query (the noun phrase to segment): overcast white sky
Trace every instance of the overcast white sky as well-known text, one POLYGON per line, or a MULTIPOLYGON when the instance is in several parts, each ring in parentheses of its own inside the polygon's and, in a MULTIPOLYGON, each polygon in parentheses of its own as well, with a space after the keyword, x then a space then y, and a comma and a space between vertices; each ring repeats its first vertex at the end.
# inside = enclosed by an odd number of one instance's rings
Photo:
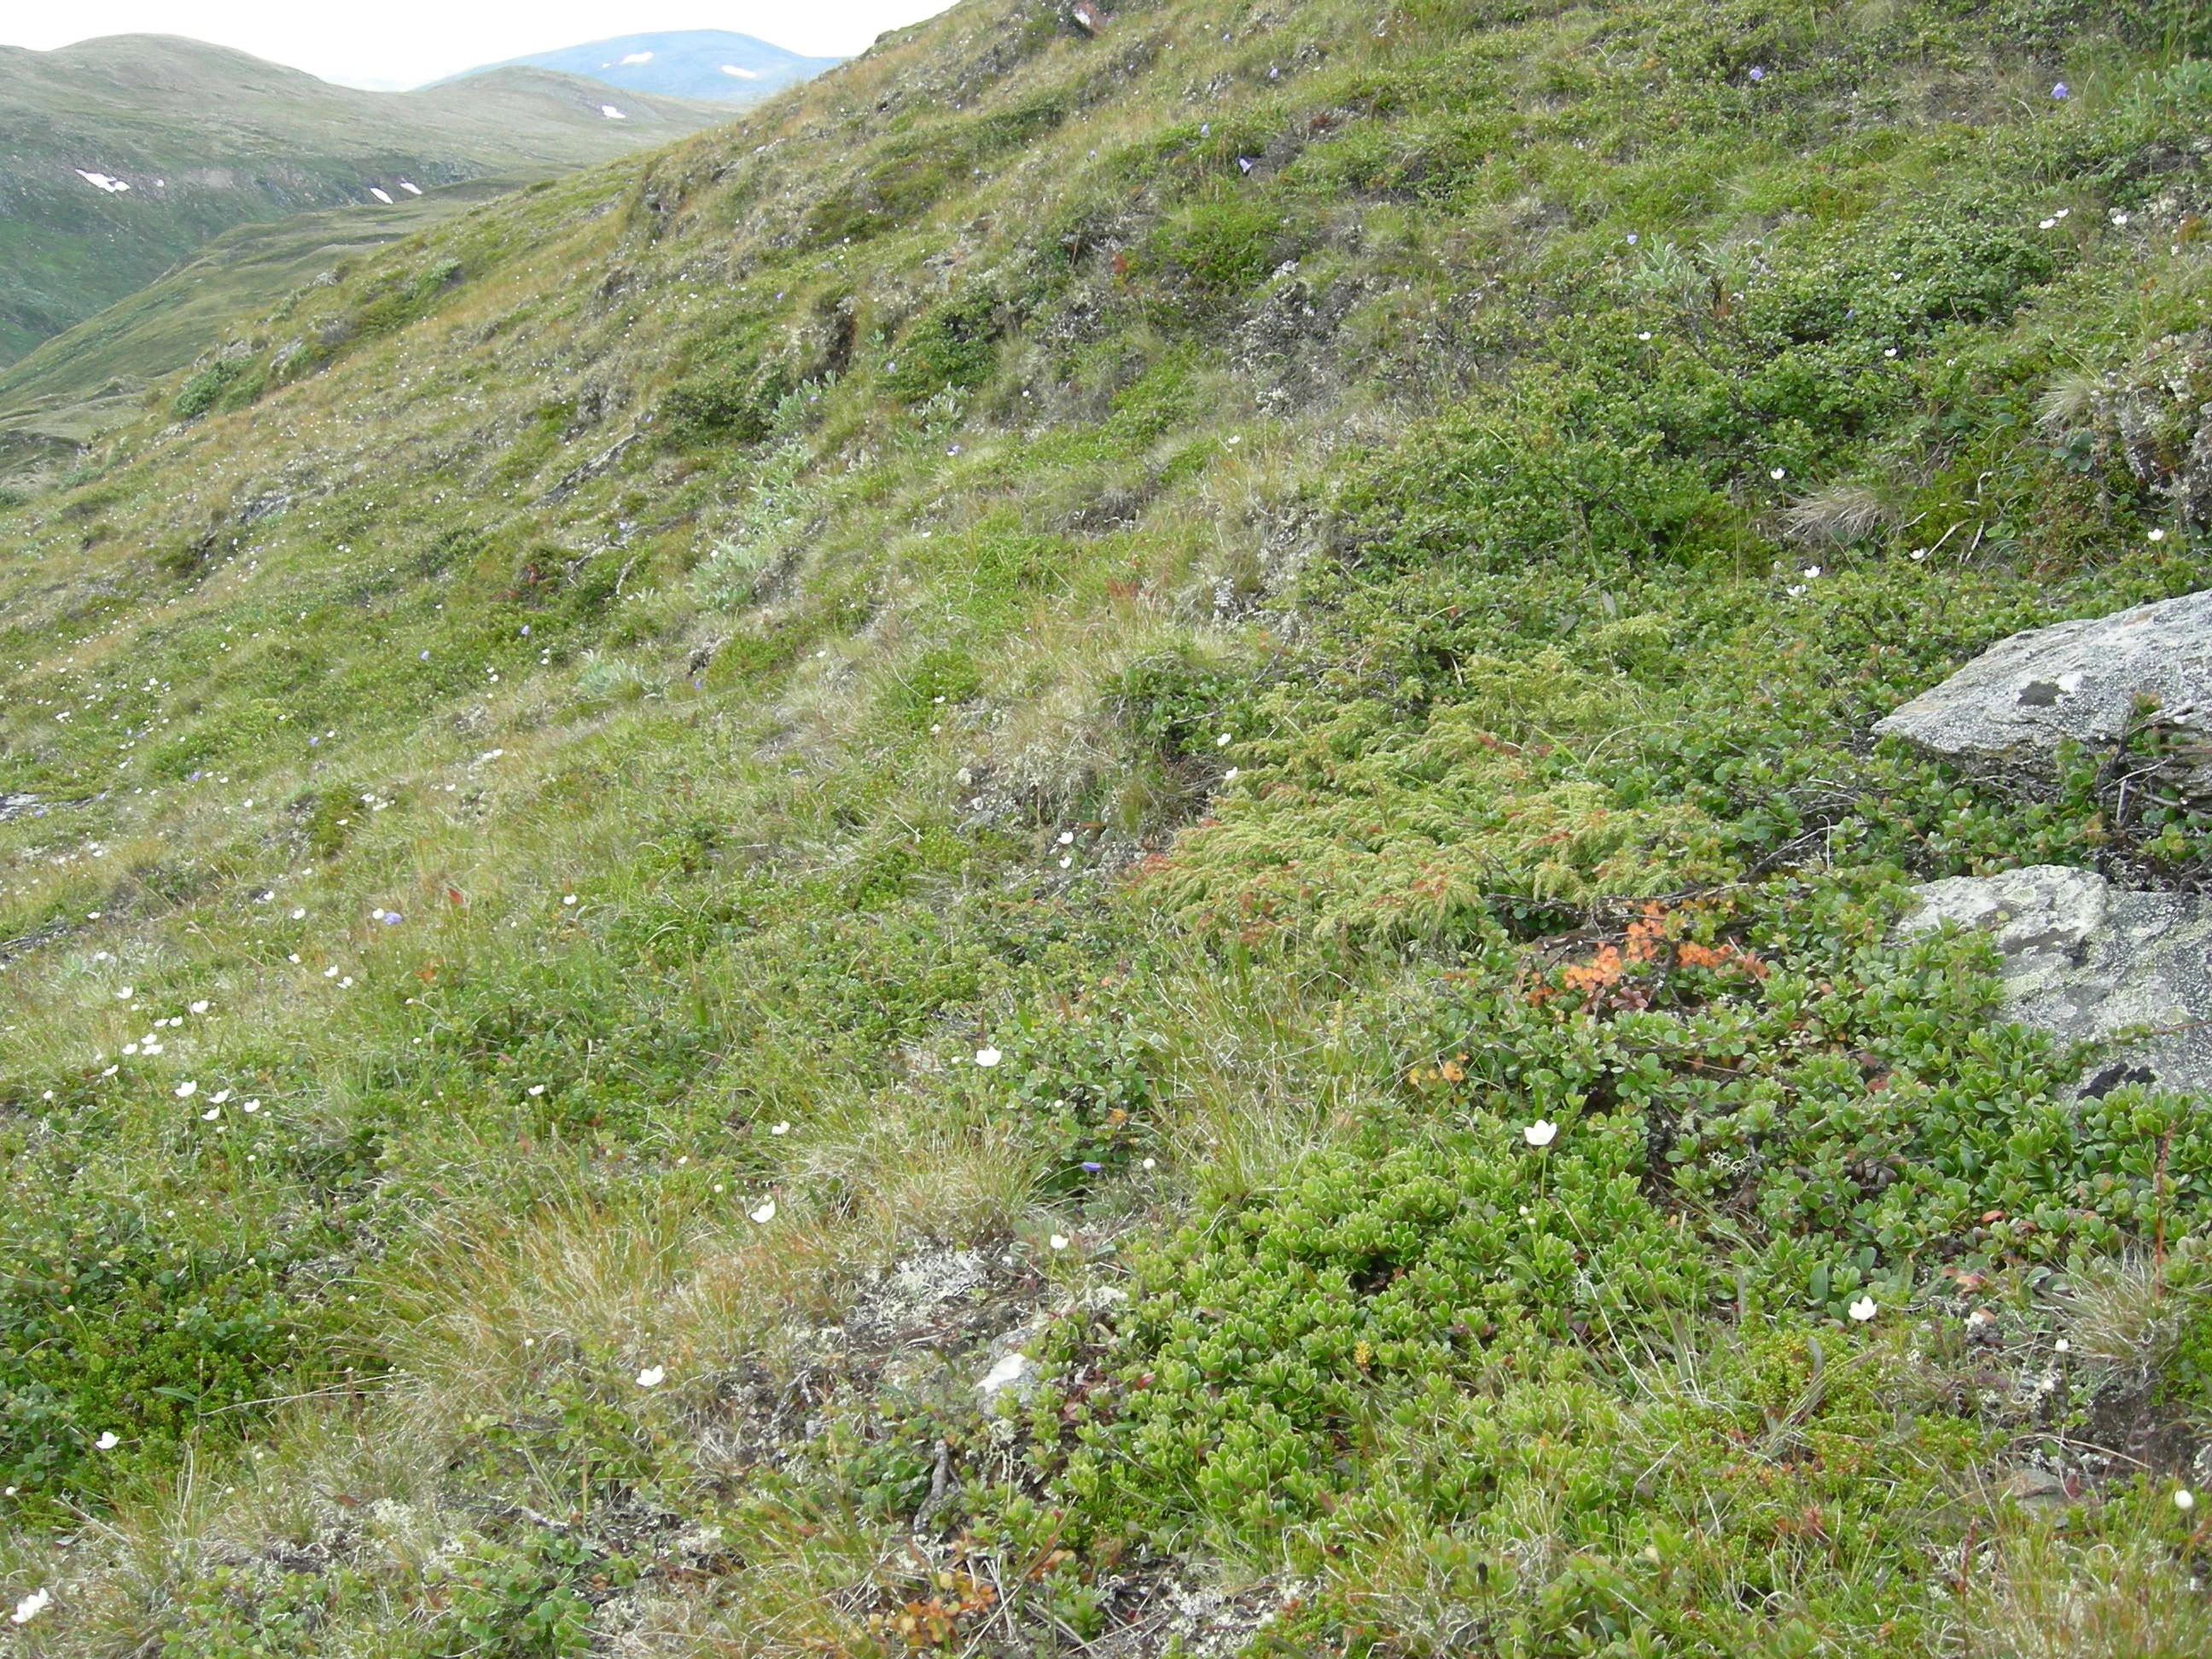
POLYGON ((862 51, 878 33, 944 10, 951 0, 815 0, 804 6, 760 0, 373 0, 369 4, 327 0, 68 0, 39 8, 24 0, 0 3, 0 43, 43 50, 100 35, 129 33, 173 33, 225 45, 330 79, 357 85, 415 86, 478 64, 618 35, 682 29, 727 28, 808 55, 848 56, 862 51))

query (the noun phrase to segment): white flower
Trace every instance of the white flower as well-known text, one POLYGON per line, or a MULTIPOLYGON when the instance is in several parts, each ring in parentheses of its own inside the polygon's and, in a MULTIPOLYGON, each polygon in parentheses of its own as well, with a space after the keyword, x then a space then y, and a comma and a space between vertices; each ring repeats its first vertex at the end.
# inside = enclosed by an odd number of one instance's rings
POLYGON ((217 1092, 210 1097, 212 1104, 219 1106, 228 1102, 232 1097, 232 1091, 226 1089, 217 1092))
POLYGON ((1147 1170, 1151 1170, 1156 1168, 1156 1159, 1148 1157, 1142 1160, 1142 1168, 1147 1170))
POLYGON ((1224 781, 1233 781, 1239 776, 1239 769, 1233 767, 1227 769, 1224 775, 1224 781))
POLYGON ((11 1622, 18 1626, 26 1625, 49 1605, 52 1598, 49 1590, 41 1588, 20 1599, 10 1616, 11 1622))
POLYGON ((1784 479, 1787 476, 1785 468, 1778 466, 1771 470, 1770 476, 1773 481, 1779 482, 1784 479))
POLYGON ((565 895, 562 902, 564 907, 574 906, 578 902, 577 896, 573 894, 565 895))
POLYGON ((1850 1305, 1848 1310, 1850 1317, 1855 1322, 1863 1323, 1871 1321, 1877 1312, 1877 1304, 1870 1295, 1854 1300, 1850 1305))
POLYGON ((1064 856, 1058 860, 1059 867, 1064 870, 1071 868, 1073 862, 1073 856, 1064 856))
POLYGON ((780 1137, 787 1134, 791 1127, 789 1121, 781 1121, 771 1126, 769 1132, 771 1135, 780 1137))
POLYGON ((290 919, 297 921, 305 919, 307 913, 304 908, 295 908, 290 914, 290 919))
POLYGON ((2154 543, 2161 542, 2165 539, 2166 532, 2163 528, 2154 528, 2148 532, 2148 538, 2154 543))
POLYGON ((1924 547, 1911 550, 1908 556, 1911 560, 1915 562, 1924 562, 1928 556, 1929 550, 1924 547))
POLYGON ((975 1065, 986 1069, 994 1067, 1000 1063, 1002 1057, 1000 1051, 994 1048, 987 1046, 976 1051, 974 1058, 975 1065))
POLYGON ((532 1097, 542 1097, 546 1091, 546 1086, 541 1084, 530 1086, 526 1092, 532 1097))
POLYGON ((773 1220, 776 1213, 777 1206, 773 1198, 769 1198, 749 1212, 750 1218, 757 1224, 765 1224, 773 1220))
POLYGON ((1557 1136, 1559 1125, 1548 1121, 1539 1120, 1522 1129, 1524 1142, 1529 1146, 1540 1149, 1548 1146, 1557 1136))
POLYGON ((2193 1492, 2186 1488, 2179 1488, 2174 1492, 2172 1501, 2177 1509, 2185 1513, 2193 1510, 2196 1501, 2193 1492))
POLYGON ((1217 748, 1224 748, 1230 745, 1233 739, 1231 734, 1224 732, 1218 735, 1216 739, 1217 748))
POLYGON ((262 1103, 258 1098, 248 1100, 243 1103, 240 1109, 246 1114, 254 1114, 260 1110, 262 1103))
POLYGON ((2130 216, 2124 211, 2114 211, 2111 216, 2112 222, 2117 226, 2124 226, 2129 222, 2130 216))
POLYGON ((1054 1233, 1049 1236, 1048 1243, 1051 1249, 1055 1251, 1063 1251, 1069 1248, 1071 1242, 1067 1237, 1058 1233, 1054 1233))
POLYGON ((2061 1353, 2066 1353, 2070 1352, 2070 1342, 2069 1339, 2062 1337, 2057 1339, 2055 1345, 2056 1351, 2061 1353))
POLYGON ((198 1085, 196 1081, 188 1080, 179 1085, 174 1091, 175 1097, 180 1099, 189 1098, 198 1092, 198 1085))
POLYGON ((103 1432, 95 1441, 94 1445, 97 1449, 105 1450, 112 1449, 119 1443, 119 1437, 112 1430, 103 1432))
POLYGON ((130 1000, 135 994, 135 988, 131 987, 124 987, 115 994, 116 999, 119 1000, 130 1000))
POLYGON ((657 1365, 641 1370, 635 1379, 639 1387, 648 1389, 658 1386, 665 1378, 665 1371, 664 1367, 657 1365))
POLYGON ((1057 844, 1065 847, 1072 844, 1076 838, 1073 830, 1064 830, 1057 836, 1057 844))
POLYGON ((1653 338, 1652 332, 1649 331, 1638 331, 1638 337, 1639 341, 1648 342, 1653 338))
POLYGON ((208 1012, 210 1006, 209 1001, 204 1000, 195 1001, 190 1005, 190 1012, 196 1016, 204 1015, 208 1012))
POLYGON ((1808 591, 1802 584, 1794 584, 1788 586, 1786 592, 1791 598, 1801 597, 1808 591))
POLYGON ((221 1107, 212 1106, 200 1115, 201 1120, 204 1121, 214 1121, 218 1119, 221 1114, 221 1107))
POLYGON ((324 976, 327 979, 334 979, 338 975, 339 969, 334 965, 325 969, 324 976))
POLYGON ((1822 573, 1821 566, 1814 565, 1805 568, 1801 573, 1808 581, 1819 579, 1822 573))
POLYGON ((2039 228, 2047 230, 2054 228, 2057 222, 2055 218, 2046 218, 2039 222, 2039 228))

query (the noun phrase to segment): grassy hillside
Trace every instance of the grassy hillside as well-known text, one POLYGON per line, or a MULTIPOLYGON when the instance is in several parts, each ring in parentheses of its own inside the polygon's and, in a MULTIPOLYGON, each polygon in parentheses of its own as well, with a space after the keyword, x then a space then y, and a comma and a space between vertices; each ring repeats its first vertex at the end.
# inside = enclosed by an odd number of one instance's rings
POLYGON ((1024 0, 973 0, 732 125, 437 225, 253 319, 67 490, 0 515, 0 1500, 17 1650, 43 1655, 843 1653, 2196 1654, 2212 1647, 2203 1426, 2212 1401, 2212 1119, 2139 1084, 2074 1098, 2083 1056, 1999 1018, 1994 957, 1972 937, 1893 937, 1912 880, 2051 860, 2197 885, 2212 846, 2191 803, 2121 795, 2094 755, 2025 793, 1870 740, 1872 721, 2008 632, 2205 585, 2212 46, 2196 7, 1959 0, 1122 5, 1096 39, 1024 0))
POLYGON ((228 325, 242 313, 260 314, 293 291, 333 275, 350 259, 536 180, 527 173, 480 178, 412 197, 401 192, 391 208, 378 203, 331 209, 228 230, 156 281, 50 340, 0 373, 0 488, 27 494, 73 471, 81 451, 110 429, 141 417, 147 386, 191 365, 224 338, 228 325))
POLYGON ((512 169, 575 167, 668 139, 720 118, 717 109, 640 94, 615 121, 602 114, 603 87, 545 70, 513 70, 415 94, 373 94, 340 88, 228 49, 167 36, 122 35, 42 52, 0 46, 0 367, 143 286, 228 228, 346 204, 371 204, 373 186, 397 203, 409 198, 402 179, 423 190, 512 169))

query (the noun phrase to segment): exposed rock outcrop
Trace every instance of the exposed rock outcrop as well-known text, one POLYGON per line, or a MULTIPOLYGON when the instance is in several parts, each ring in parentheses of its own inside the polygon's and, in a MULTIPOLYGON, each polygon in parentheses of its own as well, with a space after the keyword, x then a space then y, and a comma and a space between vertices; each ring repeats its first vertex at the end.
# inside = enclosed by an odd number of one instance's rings
POLYGON ((2002 954, 2008 1017, 2070 1040, 2107 1038, 2128 1028, 2150 1028, 2162 1034, 2115 1050, 2084 1073, 2081 1091, 2099 1097, 2125 1082, 2142 1082, 2187 1091, 2212 1091, 2212 899, 2196 895, 2122 890, 2092 872, 2039 865, 1989 878, 1948 878, 1917 889, 1921 906, 1904 924, 1907 933, 1930 930, 1947 920, 1987 932, 2002 954))
MULTIPOLYGON (((2212 732, 2212 589, 2092 619, 2068 622, 2012 635, 1875 725, 1875 732, 1900 736, 1921 749, 1948 758, 1995 764, 2037 764, 2044 762, 2069 737, 2093 748, 2109 748, 2124 738, 2142 697, 2155 700, 2161 722, 2171 730, 2212 732)), ((2195 769, 2194 781, 2212 787, 2212 748, 2195 769)))

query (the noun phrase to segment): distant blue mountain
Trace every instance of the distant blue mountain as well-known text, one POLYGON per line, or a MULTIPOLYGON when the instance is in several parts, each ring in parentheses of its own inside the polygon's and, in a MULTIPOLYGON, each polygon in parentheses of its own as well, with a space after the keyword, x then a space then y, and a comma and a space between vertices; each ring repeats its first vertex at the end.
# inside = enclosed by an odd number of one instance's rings
POLYGON ((447 79, 457 80, 496 70, 524 65, 558 70, 637 92, 740 104, 751 102, 836 65, 842 58, 805 57, 744 34, 722 31, 683 31, 636 34, 514 58, 504 63, 481 66, 447 79))

